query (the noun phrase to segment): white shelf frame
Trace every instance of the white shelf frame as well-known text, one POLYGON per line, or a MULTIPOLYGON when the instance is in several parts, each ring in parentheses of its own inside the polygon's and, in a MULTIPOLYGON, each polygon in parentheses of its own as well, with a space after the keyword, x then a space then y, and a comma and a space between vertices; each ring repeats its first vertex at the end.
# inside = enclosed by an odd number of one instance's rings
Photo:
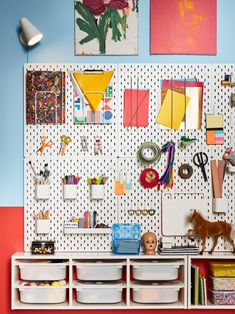
POLYGON ((232 254, 227 252, 220 252, 215 255, 206 254, 204 255, 200 255, 188 256, 188 267, 187 265, 188 271, 188 306, 187 304, 188 309, 228 309, 233 310, 235 309, 235 305, 216 305, 211 303, 208 298, 208 290, 207 293, 207 305, 192 305, 191 302, 191 270, 192 260, 217 260, 215 261, 222 260, 233 261, 235 264, 235 255, 232 254))
POLYGON ((15 253, 12 257, 12 285, 11 292, 12 296, 11 305, 12 310, 27 309, 66 309, 70 310, 79 309, 152 309, 187 309, 187 292, 188 288, 187 275, 187 256, 165 256, 157 254, 155 255, 114 255, 111 253, 100 253, 81 253, 77 254, 73 253, 58 253, 54 255, 48 255, 44 256, 36 255, 32 255, 29 253, 15 253), (73 276, 74 272, 75 262, 81 260, 91 260, 122 261, 125 268, 125 279, 123 279, 125 285, 124 290, 125 298, 122 302, 115 304, 80 304, 73 298, 74 280, 73 276), (184 263, 180 267, 180 275, 183 286, 180 290, 179 296, 180 300, 178 302, 171 304, 152 304, 136 303, 131 300, 131 266, 133 260, 144 260, 148 261, 155 260, 165 260, 163 261, 179 260, 184 263), (66 302, 59 304, 25 304, 20 302, 17 289, 17 284, 19 280, 19 266, 20 262, 25 262, 28 260, 47 260, 47 259, 51 260, 56 259, 66 260, 68 276, 68 299, 66 302))

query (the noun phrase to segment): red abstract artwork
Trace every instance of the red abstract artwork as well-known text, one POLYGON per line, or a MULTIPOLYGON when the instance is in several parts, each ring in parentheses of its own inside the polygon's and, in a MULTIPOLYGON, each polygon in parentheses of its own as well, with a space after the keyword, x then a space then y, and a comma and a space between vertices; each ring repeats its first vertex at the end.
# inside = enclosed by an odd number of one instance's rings
POLYGON ((215 55, 217 52, 216 46, 217 12, 217 4, 216 0, 155 0, 151 0, 150 15, 151 22, 150 27, 150 50, 151 54, 202 54, 215 55))

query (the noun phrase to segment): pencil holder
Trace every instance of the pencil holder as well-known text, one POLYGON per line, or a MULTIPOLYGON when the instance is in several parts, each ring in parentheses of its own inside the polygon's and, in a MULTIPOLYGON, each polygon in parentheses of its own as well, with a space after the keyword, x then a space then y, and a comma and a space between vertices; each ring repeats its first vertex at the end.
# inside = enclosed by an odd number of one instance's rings
POLYGON ((77 185, 71 184, 64 184, 63 189, 63 194, 64 200, 69 200, 78 198, 77 197, 77 185))
POLYGON ((228 172, 234 173, 235 171, 235 166, 234 166, 229 163, 229 165, 227 167, 228 172))
POLYGON ((46 184, 37 184, 36 187, 36 199, 39 200, 45 200, 49 199, 50 195, 50 185, 46 184))
POLYGON ((103 199, 104 197, 104 185, 91 185, 91 199, 103 199))
POLYGON ((228 200, 226 196, 225 196, 221 198, 213 198, 212 203, 212 211, 215 213, 227 213, 228 209, 228 200))
POLYGON ((39 234, 49 234, 50 232, 50 220, 48 219, 40 219, 36 220, 36 233, 39 234))

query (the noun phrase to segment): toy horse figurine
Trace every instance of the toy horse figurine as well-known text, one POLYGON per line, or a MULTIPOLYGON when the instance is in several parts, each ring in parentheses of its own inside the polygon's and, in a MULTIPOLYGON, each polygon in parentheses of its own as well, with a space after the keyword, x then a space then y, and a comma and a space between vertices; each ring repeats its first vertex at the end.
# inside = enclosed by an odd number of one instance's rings
POLYGON ((207 237, 212 237, 213 239, 213 245, 209 253, 210 254, 212 254, 217 244, 218 240, 219 237, 222 236, 232 245, 233 249, 233 253, 235 253, 235 246, 234 242, 232 238, 232 225, 224 221, 219 221, 213 222, 209 221, 202 217, 202 215, 195 210, 194 211, 190 216, 188 221, 193 224, 194 228, 195 229, 189 229, 188 232, 188 239, 192 240, 194 235, 195 236, 199 236, 202 240, 202 249, 200 253, 202 255, 205 250, 207 237))

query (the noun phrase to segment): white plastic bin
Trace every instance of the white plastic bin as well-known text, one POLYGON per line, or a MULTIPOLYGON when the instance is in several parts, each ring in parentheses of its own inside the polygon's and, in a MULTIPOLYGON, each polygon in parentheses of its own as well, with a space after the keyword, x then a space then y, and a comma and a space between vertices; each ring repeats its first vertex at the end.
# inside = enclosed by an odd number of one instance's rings
POLYGON ((51 280, 49 281, 61 280, 65 279, 66 275, 66 265, 52 264, 46 264, 26 263, 22 265, 19 265, 20 273, 20 278, 23 280, 31 280, 35 281, 44 280, 51 280))
POLYGON ((69 200, 76 199, 77 197, 77 185, 71 184, 64 184, 63 189, 63 194, 64 200, 69 200))
POLYGON ((120 280, 122 277, 122 272, 123 262, 97 261, 83 261, 81 262, 76 262, 77 278, 78 280, 89 281, 109 281, 120 280))
POLYGON ((143 282, 139 283, 135 282, 131 285, 132 289, 133 301, 139 303, 173 303, 178 302, 178 299, 179 291, 182 286, 176 283, 157 283, 143 282))
POLYGON ((132 262, 132 266, 133 278, 137 280, 149 280, 153 281, 158 280, 174 280, 178 278, 178 274, 179 268, 182 263, 180 262, 164 262, 156 260, 151 260, 153 261, 144 261, 132 262))
POLYGON ((29 286, 25 287, 21 287, 19 288, 20 296, 20 301, 24 303, 48 303, 46 304, 53 303, 60 303, 65 302, 66 298, 66 288, 62 287, 53 287, 33 286, 29 286))
POLYGON ((37 184, 36 187, 36 195, 35 195, 37 200, 46 200, 50 198, 50 185, 46 184, 37 184))
POLYGON ((118 283, 108 282, 110 283, 104 282, 106 283, 100 282, 85 282, 83 283, 78 283, 75 288, 76 289, 77 297, 77 302, 82 303, 90 304, 99 303, 118 303, 122 301, 122 297, 123 283, 118 283))

